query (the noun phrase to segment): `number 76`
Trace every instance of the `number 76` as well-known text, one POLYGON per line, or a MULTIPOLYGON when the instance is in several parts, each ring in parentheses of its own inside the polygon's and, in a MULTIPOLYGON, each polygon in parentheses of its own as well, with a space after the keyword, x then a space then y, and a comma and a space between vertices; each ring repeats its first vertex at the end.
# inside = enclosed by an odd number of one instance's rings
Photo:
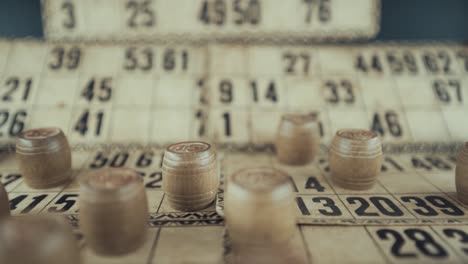
POLYGON ((304 4, 308 5, 307 6, 305 18, 305 22, 310 25, 312 22, 314 10, 316 10, 317 14, 318 20, 321 23, 325 23, 330 21, 331 17, 331 1, 333 0, 302 0, 304 4))

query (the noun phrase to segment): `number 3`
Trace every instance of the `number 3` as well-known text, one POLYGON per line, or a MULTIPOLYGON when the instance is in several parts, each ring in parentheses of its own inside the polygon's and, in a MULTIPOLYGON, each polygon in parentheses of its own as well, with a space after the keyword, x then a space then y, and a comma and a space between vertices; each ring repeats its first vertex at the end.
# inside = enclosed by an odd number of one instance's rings
POLYGON ((63 3, 62 4, 61 9, 65 11, 66 13, 67 18, 64 21, 62 25, 66 28, 68 29, 72 29, 75 28, 76 22, 74 4, 71 2, 65 2, 63 3))

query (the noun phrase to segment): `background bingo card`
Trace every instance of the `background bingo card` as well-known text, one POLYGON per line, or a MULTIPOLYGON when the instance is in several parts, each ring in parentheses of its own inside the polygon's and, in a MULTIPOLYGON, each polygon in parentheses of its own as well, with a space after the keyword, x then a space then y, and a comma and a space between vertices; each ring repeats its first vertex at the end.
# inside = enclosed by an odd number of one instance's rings
POLYGON ((295 0, 291 1, 269 0, 124 0, 103 0, 99 1, 83 0, 43 0, 43 18, 47 39, 110 40, 146 39, 167 41, 176 40, 190 41, 219 40, 257 40, 303 41, 313 39, 343 39, 370 38, 376 35, 379 29, 380 0, 295 0))
POLYGON ((43 126, 57 126, 63 129, 72 143, 154 143, 162 145, 180 140, 203 139, 219 144, 235 146, 259 146, 272 144, 281 113, 295 111, 317 113, 323 142, 327 144, 338 128, 368 128, 380 133, 385 144, 394 144, 414 142, 450 142, 463 141, 468 130, 467 94, 468 48, 458 45, 373 45, 319 46, 304 47, 296 46, 166 46, 138 44, 116 45, 96 44, 46 43, 30 41, 1 41, 0 46, 0 141, 10 142, 25 128, 43 126))

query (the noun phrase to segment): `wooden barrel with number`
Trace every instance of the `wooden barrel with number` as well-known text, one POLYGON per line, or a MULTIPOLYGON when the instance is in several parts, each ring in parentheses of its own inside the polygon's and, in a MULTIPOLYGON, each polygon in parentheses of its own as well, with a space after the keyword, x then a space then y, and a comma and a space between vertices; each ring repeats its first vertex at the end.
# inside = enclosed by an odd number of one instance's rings
POLYGON ((54 187, 64 183, 70 179, 71 175, 71 153, 68 141, 61 129, 57 128, 39 128, 25 131, 17 138, 16 147, 17 158, 19 163, 19 168, 26 184, 32 188, 37 188, 37 189, 54 187))

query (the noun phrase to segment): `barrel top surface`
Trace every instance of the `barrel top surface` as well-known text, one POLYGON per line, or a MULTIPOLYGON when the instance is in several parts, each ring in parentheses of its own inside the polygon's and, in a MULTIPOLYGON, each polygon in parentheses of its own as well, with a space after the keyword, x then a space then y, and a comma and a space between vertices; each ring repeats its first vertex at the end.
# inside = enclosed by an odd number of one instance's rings
POLYGON ((171 160, 176 161, 187 161, 202 160, 208 158, 208 159, 213 157, 214 153, 212 149, 210 144, 205 142, 199 141, 187 141, 185 142, 180 142, 170 145, 165 149, 164 156, 164 160, 167 161, 171 160))
POLYGON ((232 182, 236 184, 246 190, 256 192, 261 192, 272 191, 276 189, 285 185, 289 184, 289 179, 286 173, 280 170, 264 167, 256 168, 243 169, 235 173, 232 177, 232 182))
POLYGON ((142 180, 140 176, 137 173, 137 172, 131 169, 119 168, 106 168, 95 171, 84 176, 81 180, 81 185, 85 188, 92 191, 124 191, 128 188, 133 188, 134 185, 141 184, 142 180))
POLYGON ((334 153, 339 155, 343 157, 358 158, 379 158, 382 154, 382 147, 380 139, 378 133, 372 131, 361 129, 342 129, 338 130, 332 141, 330 145, 329 152, 330 154, 334 153))
POLYGON ((16 142, 17 152, 24 152, 22 151, 31 152, 43 152, 56 151, 65 147, 65 145, 69 146, 67 140, 61 129, 52 127, 47 128, 39 128, 27 130, 21 133, 18 137, 16 142))
POLYGON ((290 113, 288 114, 284 114, 282 117, 283 120, 289 122, 290 122, 296 125, 300 125, 312 122, 316 122, 317 120, 317 115, 313 113, 305 114, 294 113, 290 113))
POLYGON ((340 129, 342 130, 338 130, 336 134, 337 136, 351 140, 362 141, 366 141, 374 139, 378 139, 378 135, 376 132, 368 130, 360 129, 340 129))
POLYGON ((62 131, 58 128, 53 127, 49 127, 47 128, 42 128, 32 129, 25 131, 21 133, 20 138, 22 138, 28 140, 42 140, 56 136, 62 131))
POLYGON ((176 154, 183 155, 187 155, 201 153, 206 151, 210 149, 211 145, 205 142, 197 141, 189 141, 185 142, 181 142, 170 145, 166 148, 167 151, 176 154))

